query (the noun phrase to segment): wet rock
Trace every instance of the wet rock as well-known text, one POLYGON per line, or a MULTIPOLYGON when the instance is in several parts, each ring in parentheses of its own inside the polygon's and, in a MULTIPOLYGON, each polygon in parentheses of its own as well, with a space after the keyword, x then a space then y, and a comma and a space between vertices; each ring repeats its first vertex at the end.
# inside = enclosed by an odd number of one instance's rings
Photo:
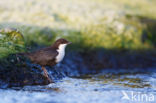
POLYGON ((7 64, 5 62, 1 61, 1 68, 2 68, 4 69, 0 69, 0 81, 2 81, 6 83, 8 85, 5 87, 14 87, 18 86, 31 85, 43 85, 48 84, 48 82, 45 77, 41 74, 41 70, 39 74, 36 69, 34 72, 33 69, 33 68, 26 64, 26 61, 22 61, 22 59, 19 63, 15 58, 11 57, 14 62, 13 62, 8 58, 7 57, 7 61, 8 59, 7 64))
MULTIPOLYGON (((155 53, 148 51, 141 52, 137 51, 130 52, 130 51, 115 51, 98 50, 100 51, 84 52, 68 51, 65 58, 64 59, 61 63, 53 67, 46 67, 48 71, 51 78, 56 82, 61 79, 67 76, 71 77, 74 76, 78 76, 87 74, 91 74, 100 73, 109 68, 109 70, 113 69, 116 71, 120 70, 122 68, 126 70, 132 70, 136 68, 140 68, 140 71, 144 72, 143 71, 149 68, 155 68, 156 66, 155 53)), ((18 57, 19 59, 20 60, 17 59, 16 55, 13 54, 4 59, 0 61, 0 82, 1 80, 0 85, 1 88, 8 87, 22 86, 29 85, 44 85, 48 84, 48 82, 46 78, 42 75, 42 71, 39 65, 33 64, 26 58, 22 57, 18 57)))

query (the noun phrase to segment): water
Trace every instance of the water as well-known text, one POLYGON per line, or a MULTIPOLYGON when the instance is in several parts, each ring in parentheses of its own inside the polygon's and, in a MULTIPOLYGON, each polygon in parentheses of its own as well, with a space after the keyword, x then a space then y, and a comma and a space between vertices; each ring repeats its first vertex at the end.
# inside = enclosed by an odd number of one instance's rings
POLYGON ((156 103, 156 74, 155 72, 147 73, 138 73, 140 72, 133 73, 127 72, 129 73, 124 73, 120 72, 118 73, 108 72, 110 73, 105 72, 103 73, 92 75, 84 75, 77 77, 66 77, 61 80, 59 80, 55 83, 44 86, 35 86, 15 87, 7 89, 0 89, 0 103, 139 103, 137 102, 146 103, 156 103))

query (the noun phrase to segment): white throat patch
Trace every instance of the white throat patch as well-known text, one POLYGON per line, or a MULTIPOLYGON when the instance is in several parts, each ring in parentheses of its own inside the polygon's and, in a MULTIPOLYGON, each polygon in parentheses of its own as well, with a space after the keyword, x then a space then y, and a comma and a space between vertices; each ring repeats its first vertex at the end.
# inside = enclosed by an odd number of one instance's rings
POLYGON ((62 61, 65 55, 65 49, 67 45, 68 44, 61 44, 60 46, 59 44, 58 50, 57 48, 58 54, 56 58, 56 63, 57 63, 62 61))

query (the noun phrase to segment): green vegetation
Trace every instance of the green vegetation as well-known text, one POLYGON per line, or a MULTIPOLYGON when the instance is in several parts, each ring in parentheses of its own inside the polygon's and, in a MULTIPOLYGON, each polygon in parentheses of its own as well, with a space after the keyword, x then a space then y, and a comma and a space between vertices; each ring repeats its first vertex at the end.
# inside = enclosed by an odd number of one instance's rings
MULTIPOLYGON (((95 50, 96 48, 117 49, 128 49, 132 50, 141 49, 146 49, 155 50, 156 42, 156 29, 155 31, 156 25, 156 0, 137 0, 133 1, 127 0, 91 0, 93 1, 87 0, 71 0, 65 1, 67 0, 62 1, 56 0, 46 0, 46 2, 33 0, 29 1, 25 0, 18 1, 3 1, 0 5, 0 11, 1 15, 0 20, 0 28, 5 28, 7 27, 16 28, 24 35, 26 44, 27 46, 31 46, 34 48, 37 46, 45 46, 50 45, 56 39, 60 37, 66 38, 73 42, 73 45, 71 45, 71 49, 82 51, 91 50, 95 50), (13 6, 10 4, 15 4, 13 6)), ((11 53, 17 52, 15 48, 11 49, 3 48, 5 47, 0 47, 1 54, 7 55, 11 53)), ((7 40, 0 39, 1 43, 7 40)))
POLYGON ((6 56, 10 54, 24 51, 25 46, 24 45, 24 39, 21 33, 16 30, 10 29, 1 29, 0 32, 0 55, 1 53, 0 58, 1 58, 6 56))

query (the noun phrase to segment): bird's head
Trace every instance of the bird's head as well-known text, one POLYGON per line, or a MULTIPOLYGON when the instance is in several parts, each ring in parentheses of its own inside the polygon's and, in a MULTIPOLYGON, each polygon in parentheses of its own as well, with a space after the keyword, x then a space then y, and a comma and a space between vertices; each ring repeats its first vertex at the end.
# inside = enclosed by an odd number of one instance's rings
POLYGON ((61 38, 61 39, 56 40, 54 44, 52 45, 56 48, 63 47, 65 47, 69 44, 71 44, 71 42, 70 42, 65 39, 61 38))

